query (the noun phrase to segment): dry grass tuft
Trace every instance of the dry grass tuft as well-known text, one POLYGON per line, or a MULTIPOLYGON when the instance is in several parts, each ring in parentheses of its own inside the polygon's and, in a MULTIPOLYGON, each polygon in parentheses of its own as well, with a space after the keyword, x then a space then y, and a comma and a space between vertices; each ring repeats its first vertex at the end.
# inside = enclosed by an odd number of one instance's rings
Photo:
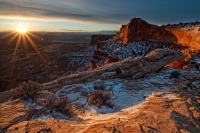
POLYGON ((111 103, 110 99, 111 101, 111 96, 110 92, 101 90, 96 90, 92 92, 91 91, 90 97, 88 99, 88 104, 90 105, 94 105, 98 107, 104 105, 108 105, 106 106, 112 107, 111 103))
POLYGON ((51 113, 53 110, 60 112, 69 116, 71 116, 73 113, 73 106, 71 105, 71 101, 67 98, 69 97, 65 97, 63 96, 61 97, 56 97, 50 98, 44 101, 44 105, 46 109, 46 110, 50 110, 51 113))
POLYGON ((20 99, 24 100, 29 98, 33 99, 37 97, 39 95, 41 88, 39 84, 39 83, 32 81, 27 81, 29 82, 24 82, 20 85, 18 86, 20 86, 19 89, 14 90, 12 96, 11 96, 13 100, 16 99, 20 98, 20 99))
POLYGON ((178 71, 175 70, 170 73, 170 78, 180 78, 181 73, 178 71))

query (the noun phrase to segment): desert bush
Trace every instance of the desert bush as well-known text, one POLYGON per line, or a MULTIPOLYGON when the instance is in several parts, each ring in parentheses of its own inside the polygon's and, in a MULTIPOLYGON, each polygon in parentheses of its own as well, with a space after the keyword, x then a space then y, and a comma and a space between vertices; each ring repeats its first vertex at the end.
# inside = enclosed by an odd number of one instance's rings
POLYGON ((195 68, 198 69, 199 69, 199 64, 197 63, 195 63, 195 68))
POLYGON ((37 97, 39 95, 41 88, 39 84, 39 83, 33 81, 29 81, 27 82, 23 82, 20 86, 19 84, 19 88, 15 90, 14 91, 12 95, 12 99, 17 99, 19 98, 23 100, 30 98, 33 99, 37 97))
POLYGON ((96 90, 100 90, 98 89, 103 90, 105 90, 105 84, 100 82, 101 83, 95 83, 94 85, 94 89, 96 90))
POLYGON ((117 75, 120 75, 122 72, 120 68, 118 67, 116 67, 115 70, 117 75))
POLYGON ((181 73, 175 70, 170 73, 170 78, 179 78, 181 74, 181 73))
POLYGON ((71 116, 73 112, 73 108, 71 104, 71 101, 67 98, 69 97, 63 96, 61 97, 53 97, 48 99, 44 101, 44 105, 46 109, 46 110, 50 110, 51 113, 53 110, 60 112, 69 116, 71 116))
POLYGON ((88 104, 90 105, 94 105, 98 107, 104 105, 108 105, 106 106, 112 107, 110 100, 111 100, 111 96, 110 92, 101 90, 96 90, 92 92, 91 93, 88 99, 88 104))

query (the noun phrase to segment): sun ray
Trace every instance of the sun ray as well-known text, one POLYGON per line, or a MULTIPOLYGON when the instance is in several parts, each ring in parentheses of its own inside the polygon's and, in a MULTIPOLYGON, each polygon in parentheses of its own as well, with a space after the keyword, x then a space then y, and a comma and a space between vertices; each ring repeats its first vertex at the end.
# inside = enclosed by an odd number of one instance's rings
MULTIPOLYGON (((30 35, 38 40, 44 42, 42 43, 47 44, 47 42, 46 41, 41 39, 42 38, 32 33, 28 32, 26 33, 29 35, 30 35)), ((41 52, 44 57, 49 61, 50 61, 44 52, 41 52)), ((41 51, 41 50, 40 49, 40 51, 41 51)))
POLYGON ((10 32, 8 33, 7 33, 0 37, 0 40, 2 40, 6 38, 11 36, 17 32, 10 32))
MULTIPOLYGON (((47 42, 40 37, 32 33, 28 32, 26 33, 29 35, 30 35, 38 40, 44 42, 42 43, 49 44, 47 42)), ((49 61, 48 57, 44 54, 45 53, 41 51, 41 52, 48 61, 49 61)))
POLYGON ((23 33, 22 36, 23 44, 26 55, 27 56, 28 56, 28 52, 29 50, 27 45, 27 41, 25 35, 23 33))
POLYGON ((5 43, 0 47, 4 49, 4 47, 13 51, 11 51, 12 56, 9 61, 8 68, 5 72, 4 77, 10 79, 17 79, 21 75, 19 75, 21 72, 23 68, 21 68, 24 63, 23 61, 30 57, 30 53, 33 49, 36 52, 40 60, 40 63, 42 60, 42 65, 43 63, 46 69, 47 67, 47 71, 51 71, 54 70, 50 63, 50 61, 48 57, 38 45, 36 42, 38 42, 42 44, 47 44, 47 42, 40 37, 34 34, 27 31, 27 24, 25 24, 21 22, 20 22, 15 25, 15 32, 10 32, 5 34, 1 34, 0 39, 1 40, 5 39, 5 43), (20 55, 23 50, 26 58, 19 58, 21 57, 20 55))
POLYGON ((18 39, 15 47, 14 52, 12 56, 11 64, 9 70, 9 77, 12 77, 14 68, 15 66, 16 61, 17 57, 16 55, 17 55, 19 51, 19 47, 21 38, 21 34, 18 34, 18 39))
POLYGON ((26 33, 29 27, 29 24, 28 20, 26 20, 18 19, 18 21, 14 24, 16 25, 14 25, 17 31, 18 32, 22 34, 26 33))
MULTIPOLYGON (((12 58, 10 59, 10 63, 5 75, 5 77, 12 78, 10 79, 17 78, 14 76, 20 76, 17 74, 19 74, 22 68, 20 68, 21 66, 21 61, 24 59, 19 58, 22 49, 25 53, 27 58, 31 57, 30 56, 31 49, 35 49, 34 50, 42 61, 45 66, 47 66, 47 69, 52 70, 54 70, 52 66, 50 65, 50 61, 48 57, 37 44, 36 42, 39 42, 43 44, 48 44, 47 42, 40 37, 32 33, 27 31, 27 22, 26 24, 20 21, 21 22, 16 23, 15 27, 16 31, 14 32, 7 33, 0 36, 0 40, 2 39, 6 39, 5 47, 7 48, 11 48, 12 52, 12 58)), ((4 48, 4 44, 0 47, 2 48, 3 45, 4 48)))
POLYGON ((32 36, 41 41, 42 40, 43 42, 44 40, 43 41, 42 38, 30 32, 28 32, 26 33, 32 36))
POLYGON ((40 57, 43 61, 45 65, 49 66, 50 69, 51 67, 49 64, 49 60, 48 59, 38 47, 30 37, 26 34, 25 35, 27 39, 36 51, 40 57))
POLYGON ((19 33, 14 33, 16 34, 12 36, 11 39, 10 38, 8 42, 6 42, 6 45, 4 45, 3 49, 7 49, 12 42, 17 38, 18 34, 19 33))

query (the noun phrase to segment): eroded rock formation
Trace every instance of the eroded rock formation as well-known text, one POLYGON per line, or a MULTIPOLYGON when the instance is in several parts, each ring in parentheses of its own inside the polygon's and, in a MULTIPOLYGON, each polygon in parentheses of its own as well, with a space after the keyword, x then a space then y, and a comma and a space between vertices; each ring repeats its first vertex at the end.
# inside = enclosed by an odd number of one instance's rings
POLYGON ((134 18, 127 24, 122 26, 117 34, 116 33, 115 39, 118 40, 122 40, 124 44, 125 43, 132 41, 136 41, 145 40, 163 42, 171 42, 183 45, 184 46, 188 46, 194 49, 200 49, 200 46, 197 45, 200 44, 200 41, 198 40, 199 32, 192 32, 184 29, 184 28, 165 26, 159 26, 150 24, 140 18, 134 18))
POLYGON ((57 79, 55 82, 61 82, 67 84, 77 83, 82 82, 90 81, 101 78, 104 79, 109 79, 121 77, 121 78, 132 77, 136 79, 140 78, 147 74, 151 72, 156 72, 158 71, 166 65, 172 62, 179 60, 179 61, 183 61, 184 59, 182 54, 176 51, 168 49, 156 49, 147 55, 143 58, 139 59, 126 59, 122 61, 108 64, 109 65, 102 66, 90 71, 81 72, 77 74, 71 75, 57 79), (116 74, 115 72, 116 68, 121 68, 119 69, 123 72, 120 74, 116 74))

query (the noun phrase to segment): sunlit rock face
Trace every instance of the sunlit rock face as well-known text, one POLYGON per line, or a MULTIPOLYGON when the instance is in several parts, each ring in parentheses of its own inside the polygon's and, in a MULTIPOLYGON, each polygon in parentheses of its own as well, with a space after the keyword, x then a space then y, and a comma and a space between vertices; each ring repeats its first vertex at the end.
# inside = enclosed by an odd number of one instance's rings
POLYGON ((175 61, 167 65, 168 66, 176 68, 183 68, 185 64, 185 62, 181 61, 175 61))
POLYGON ((133 18, 135 19, 131 19, 131 21, 126 25, 122 25, 122 27, 121 27, 119 32, 116 35, 116 39, 120 39, 125 43, 131 41, 138 41, 144 39, 146 35, 147 29, 151 29, 153 25, 150 24, 143 20, 139 18, 133 18))
POLYGON ((165 25, 167 26, 159 26, 150 24, 140 18, 134 18, 127 24, 122 26, 117 34, 116 33, 115 40, 122 40, 124 44, 128 42, 135 41, 139 41, 143 40, 163 42, 171 42, 179 44, 190 47, 196 50, 200 50, 200 46, 197 44, 200 44, 200 39, 198 39, 198 38, 200 34, 198 30, 196 30, 195 26, 189 25, 187 25, 187 28, 183 26, 179 25, 173 26, 165 25))

